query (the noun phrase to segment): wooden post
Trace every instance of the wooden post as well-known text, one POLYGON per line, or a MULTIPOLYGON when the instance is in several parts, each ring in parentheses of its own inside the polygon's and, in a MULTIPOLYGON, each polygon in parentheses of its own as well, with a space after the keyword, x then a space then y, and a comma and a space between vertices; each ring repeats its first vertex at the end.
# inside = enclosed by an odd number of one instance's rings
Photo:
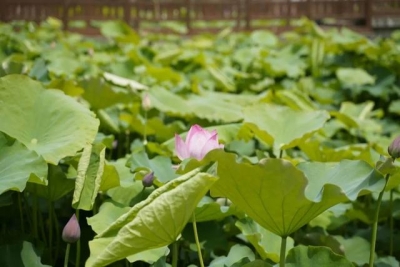
POLYGON ((191 21, 192 5, 191 0, 186 0, 186 10, 187 8, 186 17, 186 21, 187 33, 190 34, 192 32, 191 21))
POLYGON ((134 21, 134 29, 137 31, 139 31, 140 27, 140 5, 139 1, 141 0, 135 0, 136 15, 134 21))
POLYGON ((63 15, 62 19, 63 25, 63 30, 66 31, 67 31, 69 27, 68 22, 69 24, 69 7, 70 5, 69 0, 63 0, 63 15))
POLYGON ((365 0, 365 22, 367 30, 372 30, 372 14, 373 16, 372 7, 372 0, 365 0))
POLYGON ((123 12, 124 20, 129 26, 130 24, 130 19, 131 11, 130 4, 130 0, 125 0, 123 4, 123 12))
POLYGON ((306 14, 308 18, 308 19, 313 20, 313 17, 311 5, 312 5, 311 0, 307 0, 306 4, 306 8, 307 8, 306 14))
POLYGON ((242 9, 241 11, 242 7, 241 0, 237 0, 236 2, 237 10, 237 17, 236 26, 237 30, 240 30, 241 26, 241 19, 242 9))
POLYGON ((250 30, 251 26, 251 16, 250 11, 251 13, 251 6, 250 8, 251 3, 249 2, 252 0, 245 0, 245 16, 246 24, 245 26, 246 30, 250 30))
POLYGON ((287 6, 287 17, 286 22, 288 28, 290 26, 291 18, 291 0, 286 0, 287 6))

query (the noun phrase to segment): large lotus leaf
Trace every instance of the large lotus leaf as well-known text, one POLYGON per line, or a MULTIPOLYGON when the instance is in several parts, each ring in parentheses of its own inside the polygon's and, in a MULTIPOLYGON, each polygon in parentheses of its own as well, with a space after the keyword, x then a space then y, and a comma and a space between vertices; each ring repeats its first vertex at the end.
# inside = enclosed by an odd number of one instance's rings
POLYGON ((175 241, 190 218, 197 204, 216 180, 217 178, 205 173, 199 173, 199 168, 191 172, 176 179, 157 189, 145 200, 137 204, 127 213, 119 218, 109 227, 100 234, 94 241, 90 242, 91 247, 105 239, 115 236, 107 246, 96 254, 92 254, 87 262, 87 266, 103 266, 136 253, 151 249, 159 248, 170 244, 175 241))
POLYGON ((120 21, 105 21, 100 24, 100 30, 102 35, 108 38, 115 39, 116 41, 123 42, 133 43, 135 44, 139 43, 140 39, 136 32, 128 25, 124 22, 120 21))
POLYGON ((47 172, 48 168, 46 163, 43 158, 38 155, 35 151, 28 150, 25 146, 17 141, 10 145, 7 141, 2 133, 0 131, 0 194, 9 190, 14 190, 22 192, 31 176, 41 180, 34 182, 39 182, 46 183, 47 172))
POLYGON ((313 266, 336 267, 338 266, 343 267, 354 267, 354 265, 348 260, 342 256, 336 254, 330 249, 326 247, 308 247, 301 245, 299 245, 289 251, 288 255, 286 259, 285 267, 300 267, 313 266))
POLYGON ((120 186, 112 188, 107 191, 107 195, 111 197, 114 201, 127 206, 130 204, 131 200, 143 191, 143 187, 142 182, 134 179, 134 175, 130 172, 130 168, 125 166, 127 159, 123 158, 119 158, 116 162, 109 162, 115 168, 118 173, 120 180, 120 186))
POLYGON ((209 121, 220 121, 228 123, 233 122, 242 121, 243 117, 240 106, 236 103, 224 101, 217 97, 208 97, 202 96, 192 95, 187 99, 188 103, 192 108, 193 114, 199 118, 206 119, 209 121))
MULTIPOLYGON (((130 208, 118 205, 112 202, 104 202, 101 206, 98 213, 94 216, 87 219, 88 223, 97 234, 103 231, 116 220, 121 216, 130 210, 130 208)), ((168 251, 168 247, 159 248, 148 250, 128 256, 127 258, 130 262, 141 261, 152 263, 156 261, 161 257, 165 255, 168 251)), ((104 250, 108 244, 112 241, 112 238, 100 239, 100 242, 95 242, 91 243, 91 254, 97 254, 104 250)))
POLYGON ((335 236, 334 238, 344 247, 345 257, 352 262, 356 263, 359 266, 363 266, 363 265, 368 263, 370 251, 370 243, 366 239, 356 236, 346 239, 341 236, 335 236))
POLYGON ((338 68, 336 72, 336 74, 339 80, 344 86, 348 87, 365 85, 370 84, 374 84, 375 82, 375 78, 370 75, 365 71, 363 69, 353 68, 338 68))
POLYGON ((133 153, 128 163, 132 172, 137 172, 141 170, 145 169, 149 172, 153 171, 158 184, 160 185, 169 181, 177 177, 172 167, 171 159, 167 157, 163 156, 157 156, 152 159, 149 159, 147 154, 143 151, 139 151, 141 152, 133 153))
POLYGON ((67 156, 72 156, 87 144, 92 142, 96 135, 99 122, 89 110, 77 102, 72 98, 65 95, 60 90, 47 90, 43 88, 41 84, 25 76, 17 75, 10 75, 0 79, 0 97, 1 101, 0 110, 2 117, 0 126, 0 130, 24 144, 31 150, 35 151, 40 155, 48 162, 54 164, 58 164, 59 160, 67 156))
MULTIPOLYGON (((262 259, 269 259, 275 262, 279 262, 280 251, 281 241, 281 237, 267 230, 252 220, 248 218, 244 218, 244 219, 237 221, 236 225, 241 231, 246 238, 254 247, 262 259)), ((287 241, 287 246, 286 244, 287 251, 294 247, 294 240, 288 236, 287 241)))
POLYGON ((260 104, 248 107, 243 110, 244 116, 244 120, 247 126, 252 129, 257 137, 270 144, 273 144, 275 152, 278 150, 290 148, 297 145, 307 138, 314 132, 320 129, 329 118, 329 114, 325 111, 306 111, 294 110, 287 107, 267 104, 260 104))
POLYGON ((19 243, 11 245, 0 246, 0 266, 5 267, 51 267, 48 265, 43 265, 40 258, 37 254, 33 245, 26 241, 21 242, 23 243, 19 243))
POLYGON ((236 205, 264 228, 280 236, 288 236, 327 209, 343 201, 356 199, 358 195, 367 191, 378 192, 382 190, 385 182, 382 175, 376 171, 366 163, 361 161, 350 161, 346 160, 339 163, 300 163, 297 168, 287 161, 279 159, 265 159, 262 164, 237 163, 235 155, 218 150, 204 159, 218 161, 218 174, 220 178, 213 187, 211 192, 213 196, 227 197, 236 205))
POLYGON ((191 95, 187 100, 163 88, 156 87, 149 90, 149 98, 154 108, 172 115, 183 117, 197 117, 202 119, 206 119, 210 121, 234 122, 242 120, 242 115, 239 106, 234 103, 228 102, 216 97, 208 96, 203 96, 191 95))
POLYGON ((215 67, 211 66, 210 66, 206 68, 210 73, 211 75, 217 82, 222 88, 224 91, 228 91, 231 92, 236 90, 234 82, 229 77, 225 75, 223 71, 215 67))
POLYGON ((235 215, 239 213, 238 209, 233 205, 226 206, 219 203, 218 203, 211 198, 207 196, 205 196, 200 202, 196 208, 195 210, 195 214, 196 222, 200 222, 216 220, 220 220, 228 216, 235 215))
POLYGON ((75 189, 73 197, 72 206, 76 209, 91 210, 101 185, 104 171, 105 161, 105 148, 102 144, 94 147, 88 144, 83 151, 81 157, 79 161, 77 172, 77 177, 75 181, 75 189))
POLYGON ((28 183, 26 190, 35 194, 35 195, 43 197, 43 198, 51 201, 55 201, 59 199, 70 192, 74 190, 75 184, 74 180, 70 179, 67 179, 66 174, 62 170, 60 166, 49 165, 48 178, 48 186, 31 183, 28 183))
POLYGON ((85 100, 89 102, 91 108, 95 110, 102 109, 118 103, 126 103, 133 100, 133 96, 127 91, 122 90, 118 91, 115 90, 108 84, 102 79, 96 78, 92 78, 90 79, 86 79, 80 82, 80 87, 84 88, 84 92, 82 96, 85 100))
POLYGON ((254 253, 249 247, 238 244, 234 244, 236 245, 232 246, 227 256, 222 256, 214 260, 210 263, 209 267, 215 267, 232 266, 237 262, 245 258, 246 258, 251 261, 255 260, 255 256, 254 253))

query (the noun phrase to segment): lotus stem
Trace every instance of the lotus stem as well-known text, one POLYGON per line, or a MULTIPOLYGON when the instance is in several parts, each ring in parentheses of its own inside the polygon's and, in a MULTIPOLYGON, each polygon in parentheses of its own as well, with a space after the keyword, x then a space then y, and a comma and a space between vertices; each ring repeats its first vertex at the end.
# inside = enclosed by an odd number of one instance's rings
POLYGON ((281 238, 281 242, 280 255, 279 267, 285 267, 286 251, 287 238, 286 236, 282 236, 281 238))
MULTIPOLYGON (((80 251, 81 246, 80 239, 78 239, 76 249, 76 255, 75 266, 78 267, 79 267, 80 263, 80 251)), ((76 212, 76 216, 79 223, 79 211, 77 208, 76 212)))
POLYGON ((204 264, 202 256, 201 247, 198 236, 196 221, 195 217, 195 213, 193 211, 192 221, 193 229, 196 243, 197 247, 198 255, 201 267, 204 267, 204 264))
POLYGON ((175 241, 172 245, 172 267, 176 267, 178 266, 179 250, 178 241, 175 241))
POLYGON ((51 265, 54 265, 52 256, 53 248, 53 217, 52 213, 53 209, 53 203, 54 202, 50 201, 48 203, 48 210, 49 228, 49 236, 48 240, 50 251, 49 256, 51 265))
POLYGON ((64 267, 68 267, 68 263, 70 250, 70 243, 67 243, 66 251, 65 256, 64 263, 64 267))
POLYGON ((32 225, 33 231, 32 231, 34 239, 38 239, 39 238, 38 231, 38 200, 37 196, 33 196, 33 202, 32 215, 32 219, 33 223, 32 225))
POLYGON ((21 229, 23 233, 25 233, 24 220, 24 218, 22 208, 21 193, 18 193, 18 199, 19 213, 20 217, 21 229))
POLYGON ((394 191, 393 188, 390 192, 390 209, 389 218, 390 236, 389 255, 392 256, 393 256, 393 245, 394 239, 393 241, 394 229, 393 211, 393 197, 394 191))
POLYGON ((371 235, 371 243, 370 252, 369 263, 369 267, 374 267, 374 258, 376 243, 377 232, 379 215, 380 209, 381 204, 383 195, 385 191, 386 186, 389 178, 389 174, 387 174, 385 178, 385 185, 378 197, 377 204, 375 211, 371 235))

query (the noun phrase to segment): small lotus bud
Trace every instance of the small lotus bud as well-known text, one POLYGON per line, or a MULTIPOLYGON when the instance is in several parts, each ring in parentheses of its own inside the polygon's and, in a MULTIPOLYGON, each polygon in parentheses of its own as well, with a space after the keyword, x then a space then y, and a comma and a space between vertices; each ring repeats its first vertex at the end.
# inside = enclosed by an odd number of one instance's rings
POLYGON ((394 159, 399 158, 400 156, 400 136, 398 136, 390 145, 388 148, 388 152, 390 156, 394 159))
POLYGON ((146 111, 150 110, 152 105, 151 106, 151 101, 149 96, 146 92, 146 94, 144 94, 142 101, 142 106, 145 111, 146 111))
POLYGON ((73 214, 73 215, 65 226, 62 233, 62 238, 65 242, 70 243, 74 243, 79 240, 81 233, 80 227, 77 219, 75 214, 73 214))
POLYGON ((143 177, 142 182, 143 186, 145 187, 149 187, 153 185, 154 177, 154 172, 151 172, 147 174, 143 177))

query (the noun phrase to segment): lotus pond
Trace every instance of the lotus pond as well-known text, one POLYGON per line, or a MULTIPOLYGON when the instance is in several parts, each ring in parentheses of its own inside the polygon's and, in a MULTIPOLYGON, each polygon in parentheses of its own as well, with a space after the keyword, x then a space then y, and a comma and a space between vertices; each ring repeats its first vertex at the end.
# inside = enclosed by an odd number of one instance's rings
POLYGON ((400 266, 400 166, 396 158, 400 156, 400 79, 400 31, 388 37, 371 39, 346 29, 324 31, 310 21, 303 20, 297 29, 277 36, 265 29, 248 33, 235 33, 227 29, 215 35, 208 34, 186 37, 164 34, 138 34, 121 22, 110 21, 100 24, 101 37, 91 38, 63 32, 59 20, 49 19, 39 25, 27 21, 0 25, 0 267, 39 266, 173 266, 247 267, 276 266, 282 267, 335 266, 400 266))

